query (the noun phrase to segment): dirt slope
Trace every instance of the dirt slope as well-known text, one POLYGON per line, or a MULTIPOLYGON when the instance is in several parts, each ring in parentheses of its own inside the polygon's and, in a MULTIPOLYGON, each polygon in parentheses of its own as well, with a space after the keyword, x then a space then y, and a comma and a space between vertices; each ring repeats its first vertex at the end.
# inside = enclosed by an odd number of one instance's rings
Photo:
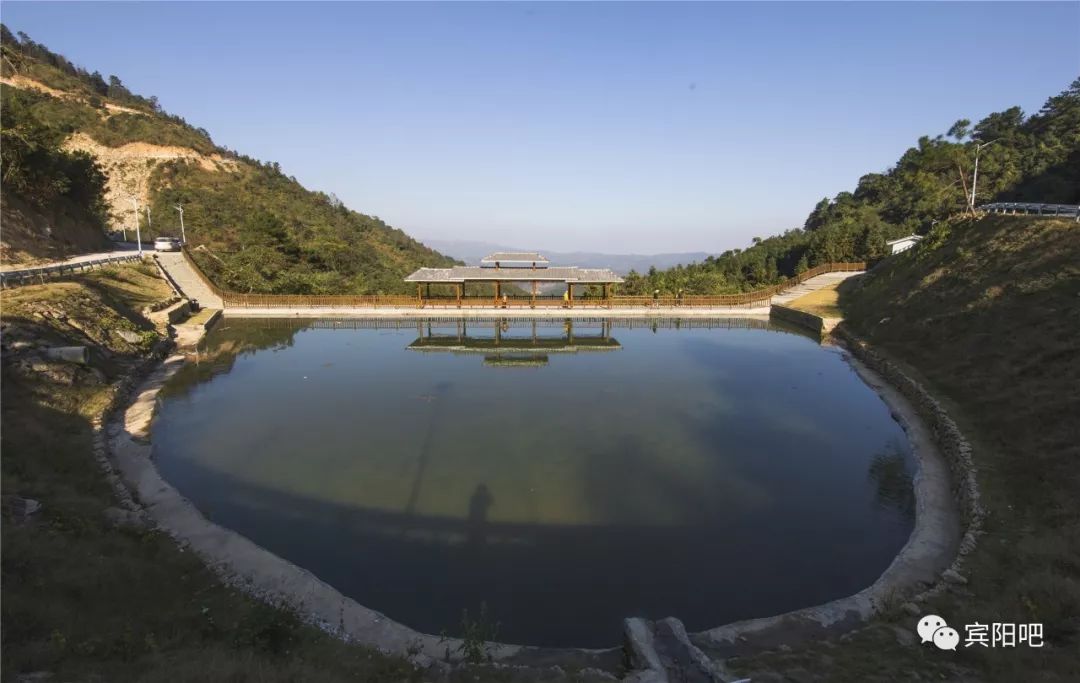
POLYGON ((194 163, 204 170, 214 172, 236 170, 237 163, 218 154, 205 155, 189 148, 151 144, 146 142, 133 142, 116 147, 111 147, 98 142, 82 132, 76 132, 65 142, 64 149, 71 151, 83 151, 92 155, 108 177, 106 192, 110 227, 118 230, 124 227, 132 229, 132 196, 136 196, 143 211, 150 201, 149 182, 155 170, 163 163, 178 160, 182 160, 194 163))

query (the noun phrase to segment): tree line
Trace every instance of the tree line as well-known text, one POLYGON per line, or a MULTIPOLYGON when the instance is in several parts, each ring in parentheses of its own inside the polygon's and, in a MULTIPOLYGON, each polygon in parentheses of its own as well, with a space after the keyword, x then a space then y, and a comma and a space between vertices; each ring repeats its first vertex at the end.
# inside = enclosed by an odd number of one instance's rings
POLYGON ((1049 98, 1039 112, 1027 117, 1018 106, 988 115, 973 125, 966 119, 959 120, 943 135, 921 137, 887 172, 865 174, 854 189, 820 200, 802 226, 765 239, 755 238, 749 248, 729 250, 698 263, 628 275, 621 291, 637 294, 652 292, 702 294, 746 291, 773 284, 821 263, 844 261, 873 261, 885 255, 886 240, 913 233, 926 235, 936 223, 958 213, 970 212, 973 188, 975 207, 990 201, 1034 201, 1052 203, 1080 203, 1080 78, 1060 94, 1049 98), (977 184, 973 180, 976 153, 979 159, 977 184))

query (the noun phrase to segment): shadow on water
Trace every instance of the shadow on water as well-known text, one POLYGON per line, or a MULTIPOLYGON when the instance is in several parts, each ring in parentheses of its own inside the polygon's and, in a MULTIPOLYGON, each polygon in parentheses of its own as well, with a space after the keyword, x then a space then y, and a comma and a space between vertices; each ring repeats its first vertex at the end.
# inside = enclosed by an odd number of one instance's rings
POLYGON ((410 517, 415 515, 416 506, 420 496, 422 486, 436 442, 436 437, 441 424, 441 406, 446 405, 446 400, 449 395, 452 382, 438 382, 432 393, 419 397, 429 405, 431 410, 423 440, 421 444, 417 460, 417 467, 410 493, 405 509, 405 514, 410 517))
POLYGON ((476 548, 484 546, 486 542, 486 533, 488 510, 494 503, 494 498, 485 483, 480 483, 470 498, 468 518, 468 544, 476 548))

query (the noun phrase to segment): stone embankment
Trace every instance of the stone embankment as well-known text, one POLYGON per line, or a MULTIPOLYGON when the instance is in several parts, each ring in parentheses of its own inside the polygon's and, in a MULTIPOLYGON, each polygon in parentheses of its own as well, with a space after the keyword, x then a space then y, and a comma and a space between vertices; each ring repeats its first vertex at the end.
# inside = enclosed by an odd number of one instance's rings
MULTIPOLYGON (((915 407, 924 423, 930 428, 934 442, 950 469, 953 497, 956 502, 963 532, 955 560, 947 573, 952 582, 958 582, 965 559, 973 550, 982 531, 985 511, 981 503, 971 445, 939 401, 919 382, 908 375, 894 362, 840 325, 833 332, 833 337, 841 341, 852 354, 902 394, 915 407)), ((940 581, 916 600, 938 593, 945 587, 940 581)))

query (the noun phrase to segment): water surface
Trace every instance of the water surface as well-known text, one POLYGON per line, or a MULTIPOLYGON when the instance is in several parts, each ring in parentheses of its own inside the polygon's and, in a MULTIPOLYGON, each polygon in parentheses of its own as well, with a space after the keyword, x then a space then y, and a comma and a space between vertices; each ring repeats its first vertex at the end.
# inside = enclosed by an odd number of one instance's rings
POLYGON ((903 545, 912 529, 911 457, 904 434, 880 399, 859 380, 839 352, 798 334, 757 321, 583 322, 440 322, 227 320, 210 332, 197 362, 184 367, 166 388, 154 430, 155 457, 164 476, 209 517, 312 572, 361 603, 423 632, 458 634, 464 608, 474 615, 484 603, 504 642, 565 646, 613 646, 619 642, 622 618, 679 616, 691 631, 808 606, 858 591, 876 579, 903 545))

